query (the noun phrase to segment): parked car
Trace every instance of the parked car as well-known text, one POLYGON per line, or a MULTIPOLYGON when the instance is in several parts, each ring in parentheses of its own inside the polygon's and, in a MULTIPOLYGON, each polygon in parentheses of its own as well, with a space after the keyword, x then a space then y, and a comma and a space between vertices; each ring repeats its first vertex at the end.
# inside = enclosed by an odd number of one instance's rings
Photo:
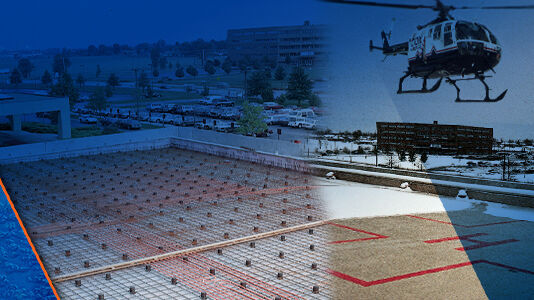
POLYGON ((182 121, 182 125, 187 126, 193 126, 195 123, 195 118, 192 116, 183 116, 182 121))
POLYGON ((296 117, 298 118, 291 118, 290 123, 289 121, 288 126, 295 128, 315 129, 316 127, 316 121, 315 119, 305 118, 300 118, 296 117))
POLYGON ((312 109, 301 109, 299 110, 295 110, 290 113, 290 117, 296 117, 309 118, 313 118, 318 117, 312 109))
POLYGON ((137 120, 142 121, 148 121, 149 119, 150 114, 149 116, 149 114, 145 112, 142 112, 140 113, 136 116, 137 120))
POLYGON ((172 113, 179 114, 189 114, 193 113, 193 106, 191 105, 176 105, 172 111, 172 113))
POLYGON ((198 106, 194 106, 193 109, 194 115, 199 116, 209 116, 209 112, 210 112, 211 108, 210 106, 200 105, 196 105, 198 106))
POLYGON ((167 124, 176 125, 178 126, 183 124, 182 116, 180 115, 168 115, 165 120, 166 125, 167 124))
POLYGON ((240 118, 241 114, 238 109, 234 108, 227 108, 223 109, 219 116, 221 118, 229 120, 237 120, 240 118))
POLYGON ((161 112, 162 110, 162 104, 157 103, 154 103, 147 105, 147 110, 153 112, 161 112))
POLYGON ((213 101, 212 104, 219 107, 230 107, 234 105, 234 102, 229 100, 223 99, 217 99, 213 101))
POLYGON ((214 127, 215 130, 219 132, 233 132, 235 129, 239 127, 240 126, 236 123, 234 122, 222 121, 218 121, 214 127))
POLYGON ((79 121, 81 122, 79 123, 90 124, 95 124, 99 121, 96 118, 88 116, 80 116, 79 121))
POLYGON ((214 107, 209 110, 208 116, 212 118, 216 118, 220 117, 220 115, 222 111, 223 110, 217 107, 214 107))
POLYGON ((109 126, 115 124, 116 120, 112 118, 104 118, 100 120, 100 124, 104 126, 109 126))
POLYGON ((275 125, 288 126, 288 124, 290 119, 289 115, 281 114, 273 114, 275 115, 271 115, 264 118, 265 122, 269 125, 275 125))
POLYGON ((207 96, 205 97, 199 101, 201 105, 202 104, 206 105, 210 105, 214 104, 215 101, 220 100, 224 100, 224 97, 220 96, 207 96))
POLYGON ((148 121, 150 122, 159 123, 163 123, 164 121, 163 115, 161 114, 152 114, 149 119, 148 121))
POLYGON ((204 123, 204 121, 200 121, 196 122, 194 126, 196 127, 194 128, 203 129, 210 130, 212 129, 212 125, 208 122, 204 123))
POLYGON ((141 129, 141 123, 135 120, 129 119, 125 119, 127 120, 119 120, 117 123, 117 125, 121 128, 131 130, 137 129, 141 129))
POLYGON ((264 110, 278 110, 283 108, 283 106, 275 102, 264 102, 263 105, 264 110))
POLYGON ((175 104, 166 104, 162 106, 162 112, 168 113, 173 112, 174 112, 174 111, 178 106, 175 104))

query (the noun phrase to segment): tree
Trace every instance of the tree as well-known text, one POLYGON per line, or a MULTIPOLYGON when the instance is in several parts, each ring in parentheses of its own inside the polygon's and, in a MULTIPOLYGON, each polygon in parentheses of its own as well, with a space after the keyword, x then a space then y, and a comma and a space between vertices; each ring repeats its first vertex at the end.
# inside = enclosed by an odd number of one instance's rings
POLYGON ((101 68, 99 64, 97 64, 96 69, 96 77, 98 78, 101 74, 101 68))
POLYGON ((198 75, 198 70, 194 67, 191 65, 189 65, 186 70, 187 73, 192 76, 195 77, 198 75))
POLYGON ((75 104, 79 99, 79 91, 74 85, 72 78, 69 73, 63 73, 60 77, 57 83, 53 85, 49 93, 51 96, 62 97, 69 97, 69 101, 71 105, 75 104))
POLYGON ((267 125, 264 120, 262 114, 263 108, 258 106, 254 106, 250 105, 246 100, 243 104, 243 114, 238 122, 239 126, 238 131, 243 134, 256 134, 264 132, 267 128, 267 125))
POLYGON ((278 66, 275 71, 274 77, 276 81, 277 80, 280 81, 285 79, 286 75, 285 69, 281 66, 278 66))
POLYGON ((425 152, 423 152, 420 157, 420 160, 423 164, 427 162, 428 158, 428 154, 425 152))
POLYGON ((392 152, 391 151, 388 155, 387 160, 387 165, 390 169, 391 168, 395 167, 396 163, 395 159, 392 152))
POLYGON ((159 47, 155 47, 151 49, 150 55, 152 64, 152 68, 155 69, 158 67, 160 60, 161 55, 159 47))
POLYGON ((142 90, 143 92, 149 85, 149 80, 147 74, 143 71, 142 71, 139 77, 138 81, 138 85, 142 90))
POLYGON ((201 94, 203 96, 209 96, 209 87, 207 86, 205 86, 204 85, 203 90, 201 94))
POLYGON ((309 104, 312 106, 320 106, 321 104, 321 100, 319 96, 315 94, 312 93, 309 98, 309 104))
POLYGON ((416 153, 413 149, 409 151, 408 154, 409 161, 413 163, 415 162, 417 157, 416 158, 416 153))
POLYGON ((104 89, 105 88, 99 87, 90 95, 88 104, 89 108, 94 109, 100 111, 105 110, 107 105, 106 94, 106 93, 104 89))
POLYGON ((113 95, 113 87, 108 84, 109 85, 106 85, 105 89, 104 89, 106 97, 112 97, 113 95))
POLYGON ((118 43, 114 43, 113 46, 113 54, 115 55, 119 55, 121 53, 121 49, 119 44, 118 43))
POLYGON ((22 78, 21 74, 17 68, 16 68, 12 70, 10 76, 10 83, 16 86, 18 86, 21 82, 22 84, 22 78))
POLYGON ((17 67, 21 74, 23 78, 27 79, 30 75, 32 71, 34 68, 34 66, 29 59, 25 58, 23 58, 18 61, 18 67, 17 67))
POLYGON ((76 79, 76 83, 78 84, 81 89, 84 84, 85 84, 86 80, 82 74, 80 73, 79 73, 76 79))
POLYGON ((352 139, 356 141, 360 139, 362 135, 362 131, 360 130, 356 130, 352 132, 352 139))
POLYGON ((263 69, 265 70, 263 71, 266 78, 271 79, 272 77, 272 73, 271 69, 267 67, 268 68, 263 69))
POLYGON ((229 74, 231 72, 232 68, 232 64, 230 60, 228 59, 224 61, 221 67, 223 71, 227 74, 229 74))
POLYGON ((282 94, 275 99, 278 104, 284 105, 287 101, 288 100, 285 94, 282 94))
POLYGON ((67 72, 68 68, 70 67, 71 63, 70 59, 68 57, 67 58, 65 53, 61 54, 56 54, 54 57, 52 68, 53 72, 56 73, 60 74, 60 75, 66 72, 67 72))
POLYGON ((160 57, 159 62, 159 68, 163 70, 167 67, 167 58, 165 57, 160 57))
POLYGON ((178 67, 175 72, 175 76, 179 78, 181 78, 185 76, 184 71, 182 67, 178 67))
POLYGON ((41 83, 47 86, 52 83, 52 77, 48 70, 45 70, 41 78, 41 83))
POLYGON ((406 160, 406 153, 404 149, 397 149, 397 152, 396 150, 398 157, 399 161, 403 162, 404 161, 406 160))
POLYGON ((255 71, 247 81, 247 91, 248 95, 255 96, 259 96, 257 95, 261 95, 263 100, 273 100, 273 95, 272 88, 269 80, 264 72, 260 71, 255 71))
POLYGON ((284 62, 286 65, 290 65, 292 61, 291 62, 291 58, 288 54, 288 56, 286 56, 284 62))
POLYGON ((378 166, 378 153, 379 153, 377 145, 373 145, 373 147, 372 152, 374 156, 375 154, 375 165, 378 166))
POLYGON ((98 55, 98 50, 96 46, 95 45, 92 45, 88 46, 88 56, 94 56, 98 55))
POLYGON ((119 80, 118 76, 114 73, 111 73, 107 81, 108 85, 112 87, 113 88, 117 87, 119 84, 119 80))
POLYGON ((208 74, 213 75, 216 71, 214 64, 211 60, 208 60, 205 65, 204 68, 204 69, 208 74))
POLYGON ((288 84, 288 98, 299 101, 297 102, 300 107, 302 100, 309 99, 312 94, 313 83, 308 77, 303 68, 299 67, 295 67, 289 77, 288 84))

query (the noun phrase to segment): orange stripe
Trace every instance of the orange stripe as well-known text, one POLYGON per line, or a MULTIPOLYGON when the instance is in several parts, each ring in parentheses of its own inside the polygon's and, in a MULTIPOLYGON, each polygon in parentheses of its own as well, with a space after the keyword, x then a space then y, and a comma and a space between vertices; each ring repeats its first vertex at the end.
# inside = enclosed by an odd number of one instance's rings
POLYGON ((0 185, 6 197, 9 202, 12 209, 30 245, 32 250, 34 253, 45 276, 56 298, 59 300, 60 298, 46 270, 45 269, 43 264, 36 250, 34 245, 31 240, 21 219, 13 203, 10 198, 4 185, 1 179, 0 180, 0 185))

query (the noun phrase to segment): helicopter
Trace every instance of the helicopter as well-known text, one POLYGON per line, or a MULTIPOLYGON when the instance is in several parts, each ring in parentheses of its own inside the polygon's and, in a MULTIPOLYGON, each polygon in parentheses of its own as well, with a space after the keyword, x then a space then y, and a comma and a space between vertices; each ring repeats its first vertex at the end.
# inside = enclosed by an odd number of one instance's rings
POLYGON ((338 0, 323 0, 327 2, 365 6, 386 7, 404 9, 429 9, 438 12, 438 17, 425 25, 419 25, 408 41, 396 44, 389 44, 390 32, 381 31, 382 47, 375 46, 371 40, 369 44, 370 51, 379 50, 386 56, 408 55, 408 68, 399 80, 397 94, 422 93, 431 93, 438 90, 443 80, 455 87, 457 94, 455 102, 497 102, 504 98, 508 90, 503 92, 495 98, 490 97, 490 89, 485 79, 492 76, 485 74, 489 71, 496 73, 494 69, 501 59, 502 47, 495 36, 485 25, 474 22, 457 20, 450 15, 451 10, 482 9, 534 9, 534 5, 504 6, 461 6, 457 7, 443 4, 440 0, 436 0, 435 5, 401 4, 364 1, 338 0), (485 99, 461 99, 460 94, 461 90, 457 82, 467 80, 479 80, 485 88, 485 99), (409 77, 422 79, 422 88, 417 90, 403 90, 404 80, 409 77), (438 79, 429 89, 427 84, 427 79, 438 79))

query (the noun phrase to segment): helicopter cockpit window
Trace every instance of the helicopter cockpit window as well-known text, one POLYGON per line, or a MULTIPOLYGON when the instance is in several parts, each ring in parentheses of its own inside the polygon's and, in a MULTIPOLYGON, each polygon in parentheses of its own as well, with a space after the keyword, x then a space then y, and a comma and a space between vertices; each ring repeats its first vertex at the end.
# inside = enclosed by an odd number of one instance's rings
POLYGON ((453 42, 452 34, 451 29, 451 23, 447 23, 444 27, 444 45, 447 46, 452 44, 453 42))
POLYGON ((491 42, 491 43, 495 44, 499 44, 498 43, 497 39, 492 33, 486 26, 480 25, 481 26, 485 29, 488 35, 491 42))
POLYGON ((475 23, 465 22, 458 22, 456 25, 456 36, 457 40, 463 40, 468 39, 479 40, 488 42, 489 41, 485 31, 483 27, 475 23))
POLYGON ((441 38, 441 24, 438 25, 434 27, 433 39, 436 40, 441 38))

